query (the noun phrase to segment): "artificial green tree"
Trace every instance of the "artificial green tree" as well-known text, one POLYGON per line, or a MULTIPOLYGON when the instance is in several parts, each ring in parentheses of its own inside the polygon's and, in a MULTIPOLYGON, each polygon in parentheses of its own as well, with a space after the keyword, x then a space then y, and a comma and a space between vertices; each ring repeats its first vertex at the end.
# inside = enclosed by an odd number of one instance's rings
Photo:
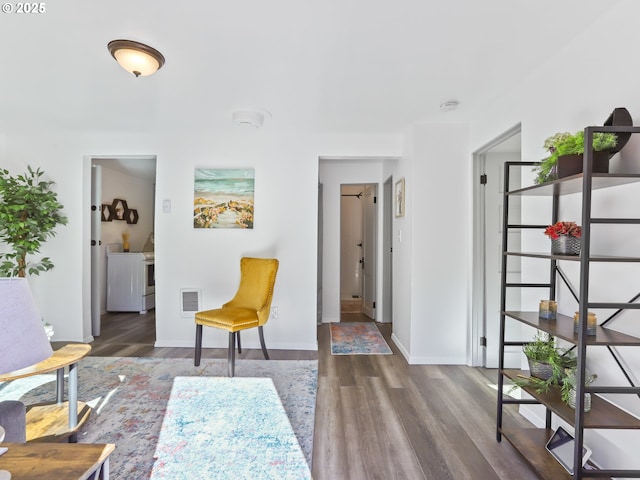
POLYGON ((34 170, 28 165, 26 174, 13 176, 5 169, 0 169, 0 242, 9 246, 12 250, 7 253, 0 253, 0 276, 7 277, 14 276, 25 277, 27 273, 38 276, 41 272, 50 270, 54 266, 48 256, 35 262, 27 261, 27 256, 38 253, 43 243, 49 238, 55 236, 55 227, 67 224, 67 219, 61 212, 63 206, 57 201, 57 194, 50 189, 53 181, 41 180, 44 173, 40 168, 34 170))

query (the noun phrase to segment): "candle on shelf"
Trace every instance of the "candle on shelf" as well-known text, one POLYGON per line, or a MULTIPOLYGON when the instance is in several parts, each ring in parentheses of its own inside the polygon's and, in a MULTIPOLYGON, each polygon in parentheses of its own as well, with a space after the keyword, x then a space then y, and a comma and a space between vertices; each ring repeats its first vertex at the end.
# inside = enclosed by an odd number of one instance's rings
POLYGON ((539 307, 539 318, 546 320, 556 320, 557 312, 557 302, 553 300, 541 300, 539 307))
MULTIPOLYGON (((587 326, 587 335, 591 336, 596 335, 597 319, 596 314, 588 311, 587 326)), ((574 332, 579 334, 580 330, 580 317, 579 312, 575 312, 574 317, 574 332)))

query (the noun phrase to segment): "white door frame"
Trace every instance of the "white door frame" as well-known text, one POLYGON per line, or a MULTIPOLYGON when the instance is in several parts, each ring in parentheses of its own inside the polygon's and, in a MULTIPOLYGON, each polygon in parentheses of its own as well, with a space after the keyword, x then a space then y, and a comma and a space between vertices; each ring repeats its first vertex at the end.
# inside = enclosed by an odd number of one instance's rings
POLYGON ((362 255, 364 263, 362 271, 362 309, 363 313, 374 320, 378 321, 378 318, 376 306, 381 303, 377 300, 378 292, 378 236, 379 238, 377 200, 378 194, 378 184, 364 184, 362 242, 363 244, 362 255), (372 212, 372 216, 368 214, 368 208, 372 212), (370 305, 367 300, 371 300, 370 305), (370 281, 366 281, 369 277, 370 281))
POLYGON ((486 350, 482 344, 482 339, 486 334, 486 313, 485 309, 486 297, 485 272, 486 268, 485 261, 485 243, 484 239, 485 213, 484 197, 482 187, 480 183, 480 175, 484 173, 484 166, 486 155, 489 151, 513 136, 521 132, 521 124, 519 123, 481 147, 473 153, 473 253, 472 322, 472 327, 470 332, 471 358, 472 366, 485 366, 486 350))
MULTIPOLYGON (((383 180, 396 170, 400 157, 393 157, 320 156, 318 160, 319 180, 324 185, 323 198, 323 263, 323 323, 339 322, 340 300, 340 264, 339 233, 340 201, 340 185, 361 185, 369 183, 382 184, 383 180)), ((378 293, 382 287, 381 283, 386 279, 382 271, 382 248, 381 233, 382 219, 379 218, 378 225, 377 277, 378 293)), ((384 302, 382 297, 378 296, 376 304, 378 315, 384 310, 384 302)), ((379 217, 384 208, 378 208, 379 217)), ((378 197, 378 202, 388 200, 378 197)), ((383 190, 378 186, 378 195, 383 190)))
POLYGON ((102 286, 101 263, 101 228, 102 206, 102 166, 92 164, 91 167, 91 267, 91 334, 93 337, 101 335, 101 298, 102 286))
POLYGON ((381 314, 377 320, 382 323, 390 323, 393 321, 392 312, 393 312, 392 305, 393 298, 392 293, 392 284, 393 256, 392 252, 393 238, 393 230, 392 228, 394 215, 392 199, 393 199, 393 177, 389 176, 383 183, 382 205, 383 215, 383 221, 382 244, 383 251, 382 256, 382 280, 381 284, 382 292, 382 309, 381 314))
POLYGON ((323 247, 323 210, 324 206, 323 187, 323 183, 318 183, 318 219, 317 226, 318 224, 317 271, 317 323, 318 325, 322 324, 322 299, 323 291, 322 279, 323 247))
MULTIPOLYGON (((83 325, 83 333, 84 341, 88 343, 94 340, 93 335, 100 335, 100 318, 95 316, 95 312, 100 310, 100 305, 102 301, 104 290, 104 286, 100 286, 100 276, 104 275, 99 267, 98 271, 93 268, 95 262, 89 266, 89 283, 92 285, 90 289, 100 290, 94 293, 83 300, 83 310, 90 313, 89 317, 83 325), (98 306, 94 305, 97 300, 98 306)), ((85 155, 84 160, 85 168, 93 172, 93 165, 99 164, 104 165, 111 161, 115 163, 121 163, 120 168, 130 162, 153 159, 156 163, 157 170, 157 155, 151 154, 149 155, 85 155)), ((94 188, 92 181, 93 174, 89 174, 87 180, 87 191, 89 195, 88 201, 90 206, 94 188)), ((89 226, 88 230, 91 231, 92 217, 96 218, 96 213, 87 207, 87 216, 84 220, 85 224, 89 226)), ((91 259, 92 255, 96 257, 104 258, 102 253, 92 253, 90 244, 88 241, 85 246, 86 251, 85 258, 91 259)), ((157 184, 154 188, 154 205, 155 199, 157 184)), ((156 220, 154 211, 154 226, 156 220)), ((101 250, 100 246, 97 246, 99 252, 101 250)))

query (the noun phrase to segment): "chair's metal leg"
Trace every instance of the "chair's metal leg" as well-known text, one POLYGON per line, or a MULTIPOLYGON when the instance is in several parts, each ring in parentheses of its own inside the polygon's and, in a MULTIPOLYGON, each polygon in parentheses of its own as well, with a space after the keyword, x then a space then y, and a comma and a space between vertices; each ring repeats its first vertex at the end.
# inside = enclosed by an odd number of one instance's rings
POLYGON ((234 377, 235 357, 235 342, 236 332, 229 332, 228 358, 228 377, 234 377))
POLYGON ((195 353, 194 362, 194 366, 199 366, 201 361, 202 339, 202 334, 203 326, 197 323, 196 328, 195 353))
POLYGON ((240 335, 240 331, 236 332, 237 337, 237 341, 238 353, 240 354, 242 353, 241 342, 240 335))
POLYGON ((265 358, 267 360, 269 360, 269 356, 266 347, 264 339, 263 330, 263 326, 259 326, 258 328, 259 332, 259 336, 262 350, 265 358))

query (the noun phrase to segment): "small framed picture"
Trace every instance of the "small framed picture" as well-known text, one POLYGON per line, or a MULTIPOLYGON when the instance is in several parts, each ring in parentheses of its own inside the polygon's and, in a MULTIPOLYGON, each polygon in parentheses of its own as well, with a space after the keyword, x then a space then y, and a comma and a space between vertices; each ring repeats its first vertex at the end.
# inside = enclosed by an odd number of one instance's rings
POLYGON ((395 217, 401 217, 405 216, 405 181, 404 177, 395 183, 395 217))

